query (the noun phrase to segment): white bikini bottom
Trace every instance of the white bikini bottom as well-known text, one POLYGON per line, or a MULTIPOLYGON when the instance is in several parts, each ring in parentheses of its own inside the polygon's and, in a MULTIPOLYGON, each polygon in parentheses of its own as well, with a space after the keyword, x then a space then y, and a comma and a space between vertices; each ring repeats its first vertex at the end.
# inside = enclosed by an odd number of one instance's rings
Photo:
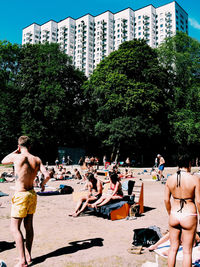
POLYGON ((171 214, 179 220, 183 219, 189 216, 197 216, 197 214, 195 213, 181 212, 171 211, 171 214))

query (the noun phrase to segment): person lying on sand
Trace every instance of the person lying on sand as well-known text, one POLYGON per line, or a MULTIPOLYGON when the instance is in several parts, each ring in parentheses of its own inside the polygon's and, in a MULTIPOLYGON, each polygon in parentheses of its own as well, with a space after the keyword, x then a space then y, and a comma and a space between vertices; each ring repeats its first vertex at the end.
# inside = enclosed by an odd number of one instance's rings
MULTIPOLYGON (((162 244, 169 240, 169 232, 167 232, 164 236, 153 245, 151 245, 151 246, 146 249, 150 251, 156 250, 161 244, 162 244)), ((197 232, 195 238, 193 246, 194 248, 199 242, 200 244, 200 232, 197 232)), ((169 250, 168 248, 167 250, 162 253, 164 256, 168 256, 169 250)))

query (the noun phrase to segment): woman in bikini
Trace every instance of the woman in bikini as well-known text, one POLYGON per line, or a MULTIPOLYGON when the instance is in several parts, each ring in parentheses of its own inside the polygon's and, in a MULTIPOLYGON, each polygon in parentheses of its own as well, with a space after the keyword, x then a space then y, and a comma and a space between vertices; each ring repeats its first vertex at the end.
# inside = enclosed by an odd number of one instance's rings
POLYGON ((107 193, 103 194, 99 200, 92 204, 87 205, 92 208, 96 208, 102 206, 106 204, 111 200, 122 199, 123 197, 123 195, 121 183, 119 180, 117 173, 113 172, 109 177, 110 187, 107 193))
POLYGON ((183 265, 181 266, 187 267, 192 266, 192 249, 195 237, 198 217, 197 214, 197 208, 200 214, 200 179, 190 173, 191 167, 191 161, 188 155, 184 155, 179 158, 178 166, 179 168, 178 172, 168 178, 165 188, 165 204, 167 211, 169 215, 169 232, 170 244, 171 244, 168 256, 168 266, 175 266, 176 260, 176 255, 181 241, 182 239, 183 253, 183 265), (172 195, 173 200, 172 205, 170 199, 172 195))
POLYGON ((88 178, 87 176, 88 181, 87 185, 88 191, 88 195, 81 198, 79 202, 77 204, 76 208, 74 212, 68 215, 71 216, 76 217, 80 215, 80 213, 84 211, 89 203, 97 200, 101 197, 102 193, 102 185, 101 181, 97 180, 92 173, 89 173, 88 178))

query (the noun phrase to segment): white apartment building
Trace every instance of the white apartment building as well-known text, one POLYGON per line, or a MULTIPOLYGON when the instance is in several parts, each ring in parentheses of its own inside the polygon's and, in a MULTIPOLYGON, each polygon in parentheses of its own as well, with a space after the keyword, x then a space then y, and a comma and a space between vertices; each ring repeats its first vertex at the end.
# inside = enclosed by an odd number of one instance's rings
POLYGON ((99 15, 94 16, 87 14, 77 19, 69 17, 58 22, 51 20, 41 25, 34 23, 23 29, 22 44, 31 43, 31 44, 48 42, 59 43, 62 50, 71 57, 75 66, 85 72, 86 76, 90 75, 101 60, 107 56, 113 51, 117 50, 120 44, 126 41, 137 39, 145 39, 148 44, 154 48, 158 46, 165 40, 165 38, 176 34, 177 31, 182 31, 188 33, 188 15, 180 5, 175 1, 168 4, 158 7, 157 8, 151 5, 135 10, 128 8, 118 12, 114 13, 107 11, 99 15))

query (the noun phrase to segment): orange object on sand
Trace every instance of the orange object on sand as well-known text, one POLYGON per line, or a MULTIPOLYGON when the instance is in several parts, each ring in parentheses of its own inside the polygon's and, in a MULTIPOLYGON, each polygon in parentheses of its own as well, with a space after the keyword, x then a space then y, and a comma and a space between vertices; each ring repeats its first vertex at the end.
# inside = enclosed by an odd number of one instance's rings
POLYGON ((117 220, 126 218, 129 214, 129 209, 130 207, 128 203, 125 203, 121 208, 111 211, 110 216, 112 221, 113 220, 117 220))

